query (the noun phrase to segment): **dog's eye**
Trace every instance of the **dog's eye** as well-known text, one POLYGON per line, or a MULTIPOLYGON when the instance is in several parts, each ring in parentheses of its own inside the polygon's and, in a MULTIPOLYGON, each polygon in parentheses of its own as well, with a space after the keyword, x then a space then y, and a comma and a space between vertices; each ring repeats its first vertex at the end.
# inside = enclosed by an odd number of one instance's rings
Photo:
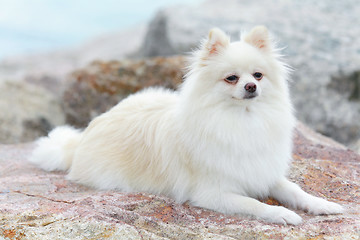
POLYGON ((232 84, 236 84, 239 78, 237 75, 232 75, 225 78, 226 83, 227 82, 232 84))
POLYGON ((253 75, 253 77, 257 80, 261 80, 263 78, 263 74, 259 72, 255 72, 253 75))

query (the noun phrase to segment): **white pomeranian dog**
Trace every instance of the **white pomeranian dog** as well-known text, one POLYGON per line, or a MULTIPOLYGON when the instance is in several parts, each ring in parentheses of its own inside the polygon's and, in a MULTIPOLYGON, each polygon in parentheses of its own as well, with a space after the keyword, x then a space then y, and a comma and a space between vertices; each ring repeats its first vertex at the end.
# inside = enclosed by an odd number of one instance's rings
POLYGON ((68 170, 68 179, 100 189, 119 189, 123 191, 141 191, 156 194, 163 194, 182 202, 188 201, 193 205, 229 214, 240 214, 251 215, 272 223, 297 225, 302 222, 301 216, 284 207, 268 205, 257 200, 272 197, 286 206, 297 209, 301 209, 313 214, 339 214, 344 209, 339 205, 305 193, 300 187, 286 179, 292 152, 292 135, 295 123, 287 82, 288 69, 281 61, 265 27, 259 25, 243 36, 240 41, 230 43, 229 37, 219 29, 211 30, 208 37, 193 55, 191 66, 179 91, 173 91, 161 88, 151 88, 132 95, 122 101, 107 112, 95 118, 83 132, 66 126, 56 128, 46 137, 39 139, 30 160, 46 170, 68 170))

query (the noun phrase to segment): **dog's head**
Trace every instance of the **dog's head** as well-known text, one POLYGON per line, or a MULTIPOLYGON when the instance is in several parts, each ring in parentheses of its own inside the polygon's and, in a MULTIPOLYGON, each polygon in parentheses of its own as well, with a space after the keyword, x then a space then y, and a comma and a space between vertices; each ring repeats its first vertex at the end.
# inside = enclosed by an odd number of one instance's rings
POLYGON ((211 30, 208 37, 203 43, 198 51, 194 55, 192 62, 189 78, 195 75, 196 83, 193 84, 196 89, 197 94, 208 94, 217 101, 225 101, 236 104, 247 104, 254 100, 261 99, 272 93, 288 91, 285 79, 287 67, 278 60, 278 56, 271 40, 267 29, 263 26, 258 26, 242 36, 240 41, 230 43, 230 38, 223 32, 217 28, 211 30))

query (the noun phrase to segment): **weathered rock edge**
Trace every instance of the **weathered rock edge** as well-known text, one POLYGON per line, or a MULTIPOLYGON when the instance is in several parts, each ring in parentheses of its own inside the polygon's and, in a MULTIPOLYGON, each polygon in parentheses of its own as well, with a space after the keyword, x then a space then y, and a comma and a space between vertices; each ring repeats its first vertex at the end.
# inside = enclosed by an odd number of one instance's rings
MULTIPOLYGON (((197 239, 307 239, 311 238, 344 239, 358 239, 360 234, 360 184, 359 180, 360 170, 360 156, 337 143, 316 133, 299 123, 297 127, 295 137, 294 160, 289 177, 309 193, 340 203, 347 209, 343 215, 323 216, 312 216, 297 210, 305 222, 299 226, 279 226, 243 217, 225 215, 185 204, 181 205, 166 197, 142 193, 125 193, 118 191, 98 191, 67 181, 63 172, 45 172, 25 161, 35 144, 11 145, 0 145, 0 238, 11 239, 197 239)), ((272 200, 266 200, 270 204, 277 204, 272 200)))

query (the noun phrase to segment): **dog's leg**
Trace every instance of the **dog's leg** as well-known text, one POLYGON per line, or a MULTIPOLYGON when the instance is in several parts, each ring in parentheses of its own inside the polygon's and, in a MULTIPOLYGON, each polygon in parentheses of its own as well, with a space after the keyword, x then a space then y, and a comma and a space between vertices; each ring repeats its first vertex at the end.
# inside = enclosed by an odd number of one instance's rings
POLYGON ((327 201, 324 199, 313 196, 305 192, 296 184, 291 182, 284 178, 278 182, 274 187, 270 189, 270 196, 277 200, 281 203, 290 207, 303 210, 315 215, 328 214, 338 214, 343 212, 343 207, 338 204, 331 202, 327 201))
POLYGON ((268 222, 287 225, 288 224, 297 225, 302 222, 302 218, 294 212, 283 207, 279 206, 274 206, 263 203, 253 198, 247 197, 232 193, 222 193, 218 194, 211 194, 211 197, 207 196, 207 200, 203 199, 199 201, 193 201, 193 204, 198 206, 223 212, 233 214, 249 215, 254 216, 259 219, 262 219, 268 222))

